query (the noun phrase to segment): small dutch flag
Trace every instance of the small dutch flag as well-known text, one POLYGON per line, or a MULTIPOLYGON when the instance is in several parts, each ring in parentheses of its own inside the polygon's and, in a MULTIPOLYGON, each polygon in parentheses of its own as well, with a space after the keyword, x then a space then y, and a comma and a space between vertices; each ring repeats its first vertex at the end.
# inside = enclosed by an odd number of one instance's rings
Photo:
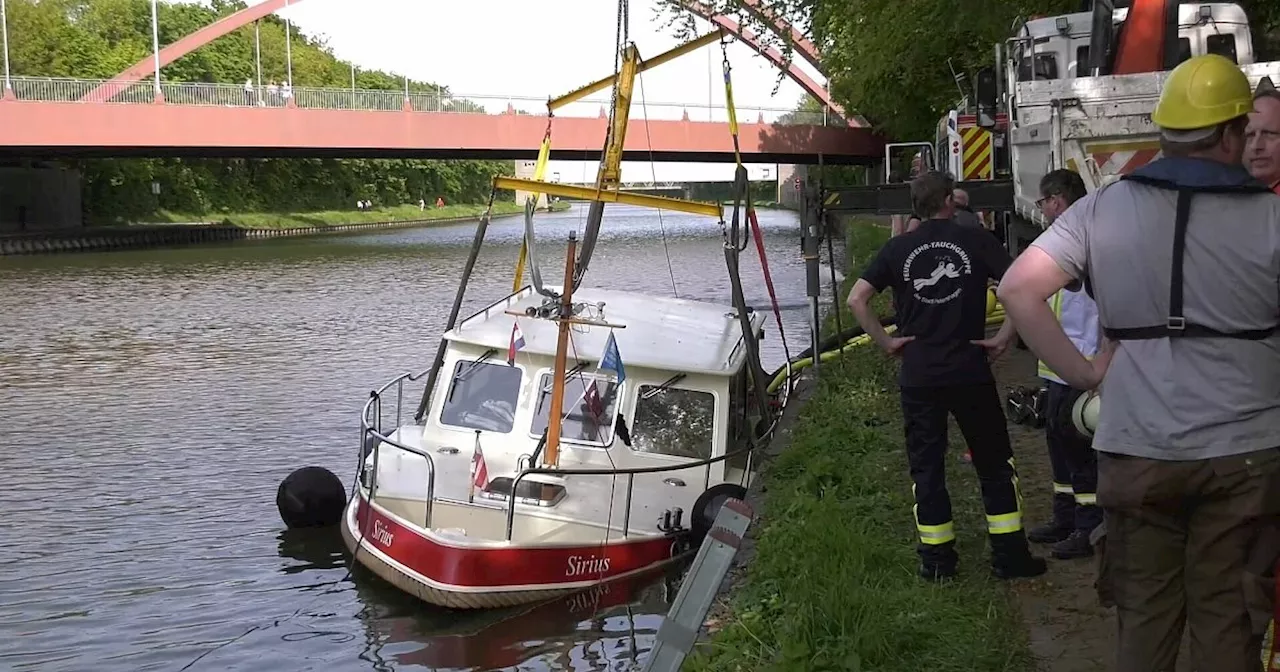
POLYGON ((516 352, 525 347, 525 340, 523 334, 518 325, 518 322, 513 322, 513 329, 511 335, 508 353, 508 364, 513 367, 515 363, 516 352))

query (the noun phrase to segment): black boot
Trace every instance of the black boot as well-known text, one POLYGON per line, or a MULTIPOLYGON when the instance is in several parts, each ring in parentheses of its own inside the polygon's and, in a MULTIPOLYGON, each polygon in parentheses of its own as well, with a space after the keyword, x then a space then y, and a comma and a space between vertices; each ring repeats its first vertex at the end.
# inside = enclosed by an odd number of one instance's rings
POLYGON ((1026 536, 1022 531, 989 536, 992 548, 992 574, 1000 579, 1029 578, 1043 575, 1047 570, 1047 565, 1044 559, 1033 555, 1030 551, 1026 536))
POLYGON ((954 548, 954 541, 943 544, 935 545, 921 544, 917 547, 920 556, 919 577, 927 581, 942 581, 954 578, 957 572, 958 556, 954 548))
POLYGON ((1086 558, 1094 555, 1094 549, 1090 541, 1090 530, 1077 529, 1073 531, 1069 537, 1053 545, 1051 553, 1053 558, 1064 560, 1086 558))
POLYGON ((1027 532, 1027 538, 1031 543, 1046 544, 1054 544, 1066 540, 1075 529, 1075 511, 1076 505, 1072 494, 1064 493, 1055 493, 1053 499, 1053 515, 1052 522, 1033 528, 1027 532))

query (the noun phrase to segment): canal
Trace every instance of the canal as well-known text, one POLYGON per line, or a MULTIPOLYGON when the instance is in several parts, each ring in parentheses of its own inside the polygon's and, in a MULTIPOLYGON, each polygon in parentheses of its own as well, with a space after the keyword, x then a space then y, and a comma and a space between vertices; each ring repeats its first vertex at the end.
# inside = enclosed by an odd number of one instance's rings
MULTIPOLYGON (((407 598, 361 570, 349 577, 337 535, 286 533, 275 509, 276 486, 292 469, 313 464, 329 468, 349 484, 356 461, 359 411, 370 390, 404 371, 424 369, 434 352, 471 242, 474 223, 381 233, 237 243, 211 247, 0 259, 0 464, 6 481, 0 499, 0 670, 233 670, 624 669, 648 650, 680 577, 656 577, 577 596, 529 612, 469 613, 435 609, 407 598)), ((680 297, 729 303, 729 290, 718 225, 704 219, 611 206, 585 285, 671 294, 673 278, 680 297)), ((792 352, 807 347, 804 276, 797 216, 785 211, 761 211, 761 222, 792 352)), ((463 315, 509 292, 522 225, 509 217, 493 223, 463 315)), ((538 217, 539 255, 549 276, 563 268, 564 241, 585 219, 585 207, 538 217)), ((747 302, 767 311, 768 298, 753 247, 742 254, 747 302)), ((762 353, 769 370, 785 360, 772 318, 762 353)))

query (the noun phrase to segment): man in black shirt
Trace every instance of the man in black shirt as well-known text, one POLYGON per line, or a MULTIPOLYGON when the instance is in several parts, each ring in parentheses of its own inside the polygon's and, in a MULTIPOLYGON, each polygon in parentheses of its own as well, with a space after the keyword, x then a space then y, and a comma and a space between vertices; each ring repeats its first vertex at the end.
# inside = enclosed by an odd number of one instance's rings
POLYGON ((1034 577, 1046 572, 1045 561, 1031 554, 1021 522, 1021 501, 1006 422, 989 361, 1005 352, 1016 334, 1008 320, 994 337, 985 337, 987 279, 999 280, 1012 261, 988 231, 954 224, 953 179, 935 171, 911 181, 913 210, 930 216, 913 231, 889 239, 855 284, 849 296, 849 306, 865 332, 890 355, 901 358, 899 381, 908 458, 913 479, 922 577, 933 581, 955 575, 957 560, 950 499, 945 482, 948 413, 954 417, 972 454, 972 463, 979 475, 991 546, 993 574, 1001 578, 1034 577), (891 286, 898 332, 890 337, 868 305, 871 297, 891 286))

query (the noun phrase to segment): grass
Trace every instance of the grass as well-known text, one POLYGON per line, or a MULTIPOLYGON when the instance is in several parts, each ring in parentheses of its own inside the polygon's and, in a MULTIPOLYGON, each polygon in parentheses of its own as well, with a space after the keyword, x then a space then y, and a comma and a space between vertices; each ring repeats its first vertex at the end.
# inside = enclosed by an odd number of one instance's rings
MULTIPOLYGON (((480 216, 487 206, 466 204, 448 205, 441 208, 429 207, 421 211, 418 205, 406 205, 376 209, 369 211, 345 210, 297 213, 220 213, 199 215, 161 210, 149 223, 210 222, 227 224, 243 228, 258 229, 271 229, 321 227, 358 223, 375 223, 396 221, 437 220, 480 216)), ((493 204, 493 214, 498 215, 516 214, 523 211, 523 206, 510 201, 498 201, 493 204)), ((569 209, 566 202, 551 203, 550 210, 557 211, 569 209)))
MULTIPOLYGON (((723 627, 699 647, 683 669, 700 671, 775 670, 851 670, 885 672, 988 672, 1032 669, 1026 639, 1006 586, 989 577, 984 521, 975 477, 951 452, 948 465, 961 562, 961 576, 949 585, 929 585, 917 578, 911 486, 902 445, 902 424, 895 380, 896 365, 874 348, 859 348, 825 366, 813 396, 802 410, 789 447, 766 468, 763 510, 756 524, 756 554, 748 566, 745 581, 733 591, 723 627)), ((849 226, 850 284, 888 235, 888 230, 861 223, 849 226)))

